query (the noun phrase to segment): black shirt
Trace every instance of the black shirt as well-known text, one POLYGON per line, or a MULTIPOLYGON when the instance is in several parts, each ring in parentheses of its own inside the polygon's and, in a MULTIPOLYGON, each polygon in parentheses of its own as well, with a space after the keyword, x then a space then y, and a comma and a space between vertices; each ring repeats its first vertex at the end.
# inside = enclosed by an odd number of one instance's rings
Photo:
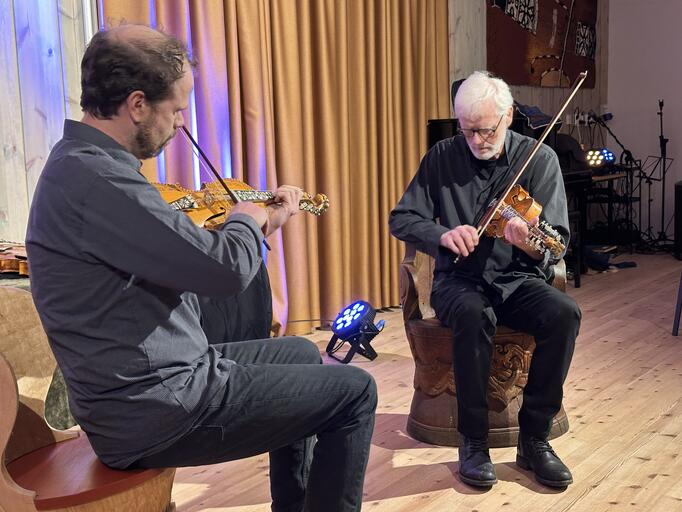
MULTIPOLYGON (((415 176, 390 216, 390 229, 392 234, 399 239, 416 245, 418 249, 436 258, 434 286, 442 279, 453 274, 485 282, 505 298, 515 290, 523 279, 535 277, 549 279, 548 266, 559 261, 546 252, 543 261, 536 261, 524 252, 500 239, 482 236, 479 244, 471 255, 454 265, 455 254, 440 245, 440 238, 442 234, 460 225, 477 226, 492 200, 497 197, 508 184, 536 141, 509 130, 505 140, 504 151, 498 160, 482 161, 475 159, 462 135, 440 141, 426 153, 415 176)), ((540 217, 557 230, 566 244, 569 238, 567 207, 562 175, 556 154, 544 143, 540 148, 519 180, 519 184, 543 207, 540 217)))
POLYGON ((208 344, 200 325, 200 312, 196 294, 227 297, 244 289, 260 267, 262 232, 250 216, 234 215, 216 232, 197 227, 182 213, 171 209, 139 171, 141 163, 113 139, 86 124, 66 120, 63 137, 53 148, 37 185, 28 222, 27 247, 34 301, 67 384, 71 410, 100 458, 113 467, 125 467, 138 458, 162 449, 187 432, 214 395, 225 386, 233 363, 208 344))

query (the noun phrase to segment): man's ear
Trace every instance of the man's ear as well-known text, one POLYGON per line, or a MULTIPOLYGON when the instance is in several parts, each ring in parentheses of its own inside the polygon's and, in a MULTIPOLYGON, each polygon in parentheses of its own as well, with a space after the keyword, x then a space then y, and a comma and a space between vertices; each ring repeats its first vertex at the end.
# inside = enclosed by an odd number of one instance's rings
POLYGON ((139 90, 135 90, 129 94, 126 100, 126 104, 132 121, 137 124, 141 122, 146 118, 149 108, 149 104, 146 99, 145 93, 139 90))

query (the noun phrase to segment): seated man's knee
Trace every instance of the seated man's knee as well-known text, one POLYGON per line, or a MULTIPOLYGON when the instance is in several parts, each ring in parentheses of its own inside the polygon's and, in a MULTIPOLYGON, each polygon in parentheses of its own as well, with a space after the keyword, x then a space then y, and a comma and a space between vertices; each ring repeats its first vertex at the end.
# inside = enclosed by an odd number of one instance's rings
POLYGON ((348 383, 352 384, 352 388, 358 391, 356 398, 360 404, 364 404, 364 408, 372 412, 376 409, 377 403, 377 388, 375 380, 369 373, 362 369, 354 366, 344 366, 344 375, 348 383))
POLYGON ((582 315, 578 305, 573 299, 564 293, 560 293, 553 297, 552 301, 546 305, 545 312, 540 315, 544 318, 542 323, 546 329, 557 330, 564 332, 570 332, 574 331, 577 334, 580 324, 582 315))
POLYGON ((470 329, 482 328, 485 329, 495 329, 497 319, 491 307, 479 300, 474 300, 470 301, 462 301, 451 309, 449 325, 456 329, 463 327, 470 329))
POLYGON ((289 346, 291 350, 295 351, 295 360, 297 364, 321 364, 322 362, 321 356, 318 347, 312 342, 306 338, 297 336, 290 336, 283 339, 289 346))
POLYGON ((578 328, 581 322, 582 314, 578 305, 572 298, 564 294, 557 305, 555 319, 556 323, 561 325, 565 328, 573 327, 578 328))

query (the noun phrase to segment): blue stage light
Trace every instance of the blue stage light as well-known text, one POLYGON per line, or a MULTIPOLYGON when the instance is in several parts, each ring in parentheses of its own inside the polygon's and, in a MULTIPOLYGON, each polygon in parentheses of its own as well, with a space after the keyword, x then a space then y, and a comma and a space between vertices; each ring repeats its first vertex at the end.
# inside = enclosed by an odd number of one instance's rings
POLYGON ((361 300, 353 303, 342 309, 333 322, 331 327, 334 334, 327 346, 326 351, 329 356, 343 363, 348 363, 356 352, 372 361, 378 355, 370 345, 371 340, 384 328, 384 319, 374 325, 374 319, 377 311, 367 302, 361 300), (333 354, 342 347, 344 342, 348 342, 350 347, 345 357, 341 360, 333 354))
POLYGON ((604 161, 607 165, 612 163, 615 161, 615 157, 613 153, 607 148, 603 148, 602 150, 601 148, 601 152, 604 157, 604 161))

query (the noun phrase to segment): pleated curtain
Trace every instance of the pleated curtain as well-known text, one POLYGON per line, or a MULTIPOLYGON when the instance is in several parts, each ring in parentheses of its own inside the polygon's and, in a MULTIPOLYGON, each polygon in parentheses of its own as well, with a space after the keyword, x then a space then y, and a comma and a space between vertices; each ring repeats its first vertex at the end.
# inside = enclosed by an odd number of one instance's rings
MULTIPOLYGON (((236 178, 259 190, 272 190, 282 184, 297 185, 312 195, 319 191, 329 196, 330 208, 319 218, 302 212, 269 240, 272 250, 266 254, 273 293, 275 335, 305 333, 330 320, 350 301, 361 298, 380 308, 399 305, 398 269, 404 247, 388 234, 388 215, 414 174, 426 147, 426 123, 429 118, 449 117, 447 0, 99 0, 100 26, 114 26, 123 22, 149 24, 188 42, 198 63, 193 101, 186 119, 202 148, 223 175, 236 178)), ((193 187, 213 179, 200 167, 187 142, 178 135, 160 158, 144 162, 143 171, 149 179, 193 187)))

